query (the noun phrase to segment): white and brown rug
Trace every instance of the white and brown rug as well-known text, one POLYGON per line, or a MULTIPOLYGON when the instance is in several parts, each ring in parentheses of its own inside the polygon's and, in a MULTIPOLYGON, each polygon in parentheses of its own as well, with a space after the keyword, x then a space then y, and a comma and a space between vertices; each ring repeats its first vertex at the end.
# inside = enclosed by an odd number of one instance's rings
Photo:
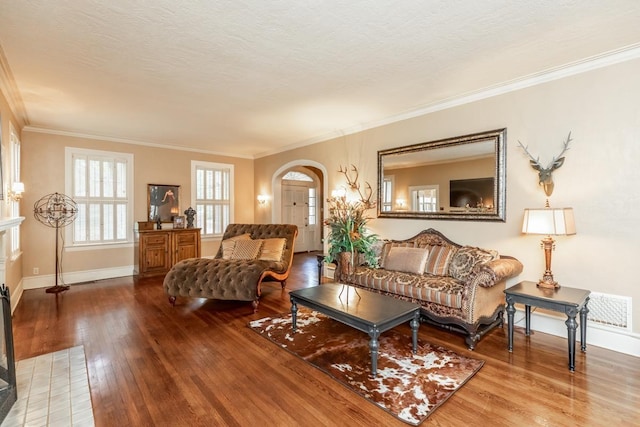
POLYGON ((379 351, 377 376, 372 378, 368 335, 311 310, 302 307, 298 312, 296 334, 292 335, 290 314, 272 318, 268 317, 248 323, 251 329, 331 376, 342 384, 406 423, 417 425, 423 421, 450 397, 482 367, 484 361, 465 357, 447 349, 424 342, 420 340, 417 355, 412 353, 410 329, 399 327, 381 334, 379 351))

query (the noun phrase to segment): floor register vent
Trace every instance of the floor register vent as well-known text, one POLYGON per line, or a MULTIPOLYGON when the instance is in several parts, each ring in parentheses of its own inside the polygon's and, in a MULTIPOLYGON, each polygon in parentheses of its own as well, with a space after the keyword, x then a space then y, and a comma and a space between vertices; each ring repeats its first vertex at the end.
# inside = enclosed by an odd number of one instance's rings
POLYGON ((607 294, 595 292, 591 292, 588 306, 589 312, 587 317, 588 321, 614 328, 625 329, 631 331, 631 315, 632 311, 631 308, 632 301, 631 297, 607 294))

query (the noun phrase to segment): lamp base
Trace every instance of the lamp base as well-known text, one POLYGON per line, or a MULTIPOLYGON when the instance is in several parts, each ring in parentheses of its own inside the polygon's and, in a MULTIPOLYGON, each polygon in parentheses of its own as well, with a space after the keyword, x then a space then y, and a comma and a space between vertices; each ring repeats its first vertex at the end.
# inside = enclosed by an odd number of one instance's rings
POLYGON ((52 287, 46 289, 46 293, 55 293, 55 294, 69 290, 70 287, 66 285, 62 286, 63 285, 56 285, 52 287))
POLYGON ((557 281, 555 281, 552 274, 549 271, 544 274, 542 280, 541 278, 537 284, 537 287, 541 288, 552 289, 556 289, 560 288, 560 286, 557 281))

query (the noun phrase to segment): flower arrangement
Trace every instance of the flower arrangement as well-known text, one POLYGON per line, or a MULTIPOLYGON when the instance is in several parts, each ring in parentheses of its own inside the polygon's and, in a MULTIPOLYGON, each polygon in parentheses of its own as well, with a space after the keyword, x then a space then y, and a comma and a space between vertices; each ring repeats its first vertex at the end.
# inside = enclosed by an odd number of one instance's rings
POLYGON ((334 196, 328 199, 329 205, 329 216, 323 223, 329 227, 328 241, 329 245, 329 254, 326 262, 334 262, 340 259, 341 254, 348 254, 347 258, 350 265, 345 267, 353 267, 358 254, 362 254, 368 265, 377 266, 377 255, 373 248, 378 239, 377 234, 369 234, 367 230, 367 223, 370 218, 366 215, 366 211, 375 207, 375 202, 371 201, 372 192, 370 186, 367 182, 364 196, 357 181, 357 168, 352 165, 352 171, 356 172, 355 180, 349 177, 347 169, 340 168, 340 172, 346 175, 349 186, 358 192, 360 199, 355 201, 347 200, 346 194, 334 196))

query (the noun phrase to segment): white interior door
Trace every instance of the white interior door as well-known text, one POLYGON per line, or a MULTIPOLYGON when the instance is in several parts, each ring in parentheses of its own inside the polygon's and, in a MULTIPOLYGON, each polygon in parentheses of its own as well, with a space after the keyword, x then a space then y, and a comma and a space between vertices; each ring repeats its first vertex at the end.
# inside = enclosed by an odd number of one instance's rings
POLYGON ((295 244, 294 250, 298 252, 314 250, 315 227, 309 227, 309 191, 308 187, 291 185, 283 185, 282 190, 282 196, 283 203, 282 210, 284 222, 297 225, 298 229, 298 235, 295 244))

